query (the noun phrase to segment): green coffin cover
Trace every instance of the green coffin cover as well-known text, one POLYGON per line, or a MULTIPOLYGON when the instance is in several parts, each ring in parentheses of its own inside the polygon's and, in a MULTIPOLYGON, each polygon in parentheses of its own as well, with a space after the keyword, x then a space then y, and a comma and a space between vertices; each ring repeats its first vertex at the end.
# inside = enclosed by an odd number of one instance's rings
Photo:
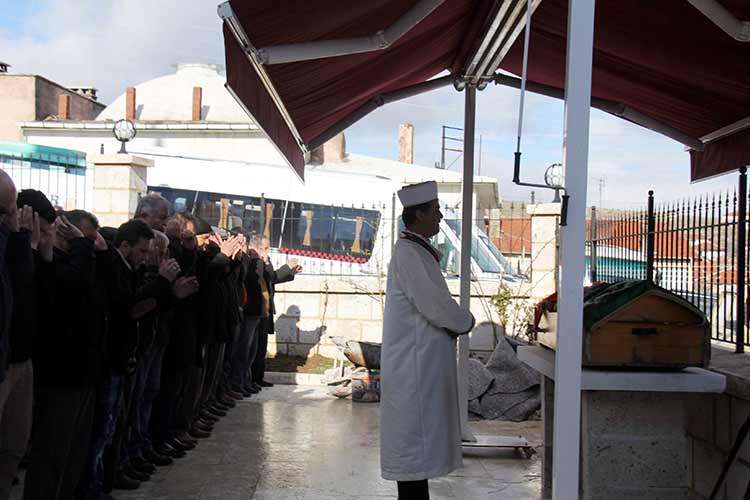
POLYGON ((630 280, 610 284, 606 283, 593 286, 584 292, 584 311, 583 326, 586 331, 590 331, 599 323, 618 310, 646 293, 656 293, 684 306, 706 321, 704 313, 688 301, 676 294, 645 280, 630 280))

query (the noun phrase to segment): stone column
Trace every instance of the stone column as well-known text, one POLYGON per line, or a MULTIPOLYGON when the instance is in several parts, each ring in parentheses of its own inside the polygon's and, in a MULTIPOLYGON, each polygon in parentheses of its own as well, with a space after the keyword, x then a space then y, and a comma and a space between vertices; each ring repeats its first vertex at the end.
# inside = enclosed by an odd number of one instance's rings
POLYGON ((558 260, 558 245, 560 204, 554 203, 527 205, 527 212, 531 217, 531 252, 532 286, 530 290, 531 298, 541 299, 555 292, 557 286, 558 260))
POLYGON ((133 217, 140 196, 147 192, 147 169, 155 164, 152 160, 127 154, 116 154, 114 155, 96 155, 89 158, 94 166, 94 211, 100 222, 101 226, 117 227, 133 217))

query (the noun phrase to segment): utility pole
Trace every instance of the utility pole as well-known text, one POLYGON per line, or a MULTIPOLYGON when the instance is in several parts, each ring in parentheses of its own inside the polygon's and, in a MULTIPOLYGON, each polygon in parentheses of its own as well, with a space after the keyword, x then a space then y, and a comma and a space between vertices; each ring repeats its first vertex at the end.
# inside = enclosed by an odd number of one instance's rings
POLYGON ((460 142, 463 147, 463 138, 455 137, 447 134, 448 130, 464 132, 462 128, 460 128, 443 125, 442 128, 441 156, 440 168, 444 170, 447 168, 446 161, 446 151, 449 151, 459 153, 463 153, 463 149, 459 149, 448 147, 446 147, 446 141, 460 142))
POLYGON ((479 138, 478 159, 478 170, 477 175, 481 177, 482 159, 482 136, 480 133, 479 138))
POLYGON ((592 178, 592 180, 596 181, 598 187, 599 203, 598 208, 603 208, 604 193, 606 182, 606 177, 603 177, 597 178, 592 178))

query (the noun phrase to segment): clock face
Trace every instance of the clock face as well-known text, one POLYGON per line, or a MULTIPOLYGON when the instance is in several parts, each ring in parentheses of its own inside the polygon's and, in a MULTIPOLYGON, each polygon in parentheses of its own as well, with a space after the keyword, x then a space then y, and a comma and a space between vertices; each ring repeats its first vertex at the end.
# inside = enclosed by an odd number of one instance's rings
POLYGON ((122 119, 115 123, 113 130, 114 135, 119 141, 123 142, 127 142, 133 139, 136 134, 136 130, 134 124, 130 120, 126 120, 122 119))

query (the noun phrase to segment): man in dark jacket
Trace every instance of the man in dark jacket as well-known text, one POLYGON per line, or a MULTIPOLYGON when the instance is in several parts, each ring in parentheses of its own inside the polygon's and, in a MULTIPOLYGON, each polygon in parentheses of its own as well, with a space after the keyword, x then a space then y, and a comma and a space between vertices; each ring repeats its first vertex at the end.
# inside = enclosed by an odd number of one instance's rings
MULTIPOLYGON (((241 238, 232 236, 223 241, 215 236, 211 236, 206 250, 207 264, 199 275, 202 293, 202 308, 200 320, 201 330, 200 342, 204 346, 205 358, 202 389, 200 397, 200 408, 206 412, 218 403, 233 406, 234 402, 227 400, 217 393, 220 377, 223 369, 224 351, 239 321, 239 314, 236 297, 236 284, 232 279, 235 268, 240 263, 236 258, 242 249, 241 238)), ((198 437, 207 437, 205 433, 197 433, 192 429, 190 433, 198 437)))
POLYGON ((296 259, 289 259, 289 263, 276 270, 270 260, 269 254, 270 250, 270 242, 267 237, 263 237, 259 246, 259 253, 264 263, 265 286, 268 294, 268 316, 261 321, 258 333, 258 348, 251 368, 253 388, 256 392, 263 387, 269 387, 274 385, 264 380, 265 362, 267 351, 268 335, 274 334, 274 316, 276 312, 274 303, 275 287, 278 284, 292 281, 302 269, 296 259))
POLYGON ((5 380, 0 383, 0 500, 7 500, 10 496, 12 484, 17 472, 18 465, 25 452, 30 434, 33 393, 33 374, 31 360, 31 348, 36 322, 36 303, 32 246, 32 233, 36 227, 35 235, 39 236, 39 215, 19 197, 21 205, 17 220, 10 220, 10 230, 7 242, 6 257, 13 296, 13 304, 10 333, 10 362, 5 380))
POLYGON ((127 416, 132 402, 133 375, 137 364, 136 356, 139 342, 139 324, 151 315, 166 311, 171 307, 174 297, 183 298, 197 292, 197 282, 187 278, 177 278, 180 268, 176 260, 170 259, 160 262, 157 279, 139 287, 138 271, 147 259, 154 234, 152 229, 142 220, 134 219, 119 226, 110 261, 108 297, 109 308, 108 354, 113 375, 122 379, 121 400, 118 405, 120 412, 112 445, 105 457, 106 474, 105 491, 112 485, 131 489, 138 486, 138 475, 133 472, 128 463, 120 462, 124 455, 122 447, 128 426, 127 416))
MULTIPOLYGON (((161 333, 169 338, 164 355, 162 374, 162 388, 154 403, 154 412, 151 424, 151 431, 154 443, 154 450, 161 455, 173 458, 184 456, 185 452, 180 445, 180 439, 187 439, 187 434, 193 424, 197 395, 200 390, 199 381, 203 379, 198 359, 198 312, 200 308, 200 294, 196 294, 176 302, 168 324, 159 326, 167 329, 161 333)), ((168 225, 170 242, 169 249, 171 256, 177 259, 183 276, 196 277, 200 255, 195 234, 195 224, 191 216, 184 216, 182 221, 174 220, 168 225)))
POLYGON ((13 304, 13 297, 6 255, 7 246, 10 235, 11 227, 15 227, 17 222, 16 189, 12 180, 5 171, 0 170, 0 382, 4 379, 8 361, 10 345, 9 336, 13 304))
POLYGON ((55 248, 51 261, 44 257, 36 260, 38 279, 37 285, 38 307, 46 313, 38 316, 39 324, 35 341, 34 362, 35 394, 35 419, 34 438, 29 469, 25 478, 24 500, 68 499, 72 497, 83 472, 93 415, 94 391, 97 376, 98 354, 96 347, 96 312, 91 306, 94 302, 94 242, 64 218, 56 222, 55 248))

